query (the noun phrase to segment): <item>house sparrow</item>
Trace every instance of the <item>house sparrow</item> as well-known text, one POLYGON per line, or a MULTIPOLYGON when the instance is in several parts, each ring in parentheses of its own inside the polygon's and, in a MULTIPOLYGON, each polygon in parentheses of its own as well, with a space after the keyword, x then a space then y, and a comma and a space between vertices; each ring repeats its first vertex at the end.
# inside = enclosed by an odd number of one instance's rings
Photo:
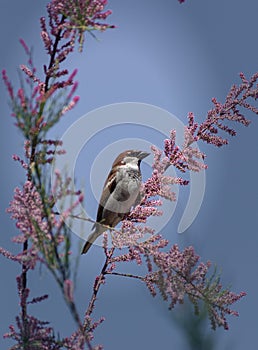
POLYGON ((96 221, 93 227, 93 230, 84 246, 81 254, 85 254, 97 238, 110 227, 113 228, 130 212, 132 206, 136 204, 140 195, 141 175, 140 164, 143 159, 149 155, 149 153, 135 150, 128 150, 118 155, 118 156, 113 163, 112 168, 105 182, 98 209, 96 221))

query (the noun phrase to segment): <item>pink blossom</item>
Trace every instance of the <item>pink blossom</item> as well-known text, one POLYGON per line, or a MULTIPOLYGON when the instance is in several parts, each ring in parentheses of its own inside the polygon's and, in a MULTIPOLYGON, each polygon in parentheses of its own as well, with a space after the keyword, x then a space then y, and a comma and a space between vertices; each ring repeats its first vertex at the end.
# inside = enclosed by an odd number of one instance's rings
MULTIPOLYGON (((111 10, 105 10, 105 6, 107 5, 107 1, 101 0, 80 1, 75 4, 72 0, 66 0, 62 2, 58 0, 52 0, 48 6, 48 11, 50 20, 51 34, 55 36, 60 35, 60 31, 64 30, 62 36, 66 39, 70 38, 69 44, 66 49, 62 50, 59 57, 60 60, 64 60, 68 53, 73 49, 74 45, 75 37, 79 37, 80 50, 82 49, 84 38, 84 32, 88 31, 90 32, 95 30, 104 31, 109 28, 113 28, 116 26, 102 23, 112 12, 111 10)), ((43 24, 42 29, 45 33, 45 28, 43 24)))
POLYGON ((233 315, 237 316, 236 312, 230 309, 231 305, 243 297, 245 293, 236 294, 227 290, 222 290, 222 287, 217 280, 209 280, 207 276, 208 271, 211 265, 210 262, 205 263, 199 263, 199 258, 192 247, 185 248, 181 253, 177 245, 175 245, 167 252, 161 252, 157 251, 153 254, 153 261, 157 268, 145 276, 144 280, 152 295, 156 295, 157 288, 164 300, 170 300, 169 308, 173 308, 176 303, 183 303, 186 294, 197 308, 199 299, 206 304, 211 324, 214 329, 218 326, 222 326, 228 330, 228 325, 226 319, 226 315, 233 315))
MULTIPOLYGON (((220 130, 231 136, 236 136, 236 131, 225 124, 226 121, 234 121, 242 124, 247 127, 250 123, 243 114, 240 109, 245 110, 249 110, 258 115, 258 109, 248 101, 247 103, 248 98, 257 99, 258 93, 258 86, 257 82, 258 78, 258 73, 254 74, 249 80, 245 77, 243 73, 240 73, 240 77, 242 82, 239 86, 233 85, 228 94, 224 103, 220 103, 215 98, 211 99, 215 107, 208 112, 207 117, 205 121, 190 131, 195 140, 201 140, 219 147, 228 143, 228 140, 219 135, 218 134, 220 130)), ((189 114, 189 125, 194 125, 193 114, 189 114)))
POLYGON ((1 247, 0 248, 0 254, 7 258, 7 259, 15 261, 18 261, 17 257, 10 252, 5 249, 1 247))
POLYGON ((85 348, 85 344, 87 344, 87 348, 93 350, 101 350, 104 348, 100 345, 97 345, 93 347, 90 343, 93 339, 93 333, 96 328, 105 320, 102 316, 98 321, 94 322, 92 320, 90 316, 86 315, 84 320, 84 324, 83 329, 85 330, 83 333, 81 329, 80 329, 74 332, 69 338, 65 338, 63 344, 65 348, 75 350, 84 350, 85 348))
POLYGON ((8 92, 11 99, 12 100, 14 99, 14 95, 13 88, 9 80, 7 75, 6 70, 2 70, 2 77, 8 92))
POLYGON ((31 79, 34 81, 32 82, 37 82, 38 84, 42 84, 41 80, 40 79, 36 77, 35 72, 34 72, 29 68, 25 65, 24 64, 20 65, 20 69, 31 79))
POLYGON ((29 169, 28 168, 28 164, 17 155, 16 154, 12 156, 13 160, 18 161, 25 170, 29 169))
MULTIPOLYGON (((45 350, 57 350, 62 348, 63 342, 56 338, 55 340, 54 331, 48 324, 48 322, 41 321, 34 317, 27 314, 25 323, 23 322, 22 315, 16 316, 16 328, 13 324, 9 326, 9 333, 4 334, 4 338, 9 338, 14 340, 15 344, 14 349, 20 349, 27 348, 29 343, 29 349, 34 349, 38 348, 38 344, 40 344, 40 349, 45 350)), ((45 295, 34 298, 30 301, 28 299, 30 292, 28 288, 23 288, 22 280, 21 276, 17 276, 17 282, 18 292, 21 306, 25 307, 29 304, 39 303, 46 299, 49 296, 45 295)))
POLYGON ((69 111, 75 107, 79 100, 79 96, 75 96, 71 102, 66 106, 62 109, 61 113, 62 115, 69 111))
POLYGON ((53 43, 49 34, 47 30, 45 18, 43 17, 41 17, 40 21, 42 30, 41 33, 41 37, 45 46, 45 48, 48 53, 48 54, 52 54, 52 47, 53 43))
POLYGON ((27 55, 30 55, 30 51, 27 45, 24 40, 24 39, 21 38, 19 41, 20 41, 20 43, 22 46, 24 50, 27 55))
POLYGON ((74 286, 72 281, 67 279, 67 280, 64 281, 64 287, 63 285, 64 294, 66 298, 69 302, 73 302, 74 298, 74 294, 73 296, 74 290, 74 286))
MULTIPOLYGON (((53 253, 52 249, 55 247, 55 249, 64 242, 64 238, 60 230, 64 227, 65 223, 64 219, 73 212, 73 211, 83 200, 83 195, 79 192, 72 191, 65 187, 66 192, 64 192, 63 185, 58 179, 55 189, 58 193, 59 198, 66 198, 66 196, 77 196, 77 199, 71 202, 71 207, 67 209, 64 213, 60 213, 57 219, 53 212, 49 212, 47 216, 41 197, 34 184, 30 181, 26 181, 22 189, 16 188, 15 191, 14 197, 7 212, 11 213, 11 217, 16 220, 16 227, 21 231, 22 235, 15 238, 14 241, 18 243, 25 242, 28 238, 32 244, 30 248, 14 257, 15 259, 21 263, 26 265, 28 269, 33 269, 38 261, 43 261, 39 256, 39 252, 44 255, 44 262, 49 263, 49 259, 53 253)), ((51 203, 55 197, 56 193, 54 193, 49 199, 45 198, 45 206, 47 202, 51 203)))
POLYGON ((22 190, 16 187, 14 198, 6 212, 10 212, 12 215, 11 217, 16 220, 16 225, 19 230, 28 238, 30 237, 34 240, 38 242, 39 234, 47 234, 49 230, 48 223, 43 219, 44 215, 42 201, 39 194, 31 181, 27 181, 24 185, 22 190))

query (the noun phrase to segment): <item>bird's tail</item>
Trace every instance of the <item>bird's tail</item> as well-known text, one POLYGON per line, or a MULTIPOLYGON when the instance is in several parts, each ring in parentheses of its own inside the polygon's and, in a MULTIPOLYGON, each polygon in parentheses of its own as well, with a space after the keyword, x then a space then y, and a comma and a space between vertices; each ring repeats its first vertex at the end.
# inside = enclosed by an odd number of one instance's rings
POLYGON ((86 254, 92 245, 95 241, 105 230, 104 228, 99 225, 94 225, 95 229, 94 230, 89 236, 82 250, 81 254, 86 254))

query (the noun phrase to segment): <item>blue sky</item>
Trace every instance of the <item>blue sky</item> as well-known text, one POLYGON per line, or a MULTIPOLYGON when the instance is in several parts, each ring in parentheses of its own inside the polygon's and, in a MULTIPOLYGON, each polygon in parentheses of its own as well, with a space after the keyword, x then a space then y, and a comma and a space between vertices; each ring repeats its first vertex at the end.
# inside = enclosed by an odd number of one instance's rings
MULTIPOLYGON (((60 136, 80 117, 97 108, 114 103, 129 102, 147 103, 164 109, 175 115, 185 124, 188 111, 194 112, 200 122, 211 107, 211 98, 224 99, 231 85, 239 82, 238 73, 242 71, 248 76, 257 71, 258 54, 257 43, 257 21, 258 5, 256 0, 246 2, 238 0, 209 0, 187 1, 182 6, 175 0, 150 1, 146 0, 134 0, 128 1, 109 0, 109 7, 114 11, 108 20, 118 28, 99 35, 100 42, 87 37, 83 54, 75 53, 70 59, 68 65, 69 69, 78 68, 80 102, 77 108, 68 114, 52 133, 60 136)), ((180 236, 176 231, 185 203, 184 193, 172 220, 164 229, 164 234, 172 243, 176 242, 182 246, 192 244, 204 260, 212 260, 222 272, 222 281, 225 286, 231 284, 235 292, 246 291, 248 296, 235 306, 241 317, 229 319, 230 331, 218 330, 215 334, 216 349, 253 350, 257 341, 258 284, 257 279, 258 259, 257 255, 258 187, 256 179, 258 167, 257 152, 258 121, 255 115, 247 115, 253 122, 248 128, 235 126, 238 134, 224 149, 217 149, 200 144, 200 148, 207 154, 206 191, 199 214, 189 229, 180 236)), ((97 342, 103 343, 106 349, 137 349, 176 348, 182 350, 189 350, 182 332, 174 323, 165 303, 151 297, 145 287, 136 281, 116 279, 111 276, 101 292, 96 311, 96 316, 105 316, 106 321, 96 332, 97 342)), ((45 14, 44 1, 38 2, 31 0, 15 2, 2 0, 0 5, 1 45, 0 68, 6 68, 11 79, 17 82, 17 67, 26 60, 18 41, 21 37, 34 48, 35 61, 40 69, 46 58, 39 36, 39 17, 45 14)), ((15 235, 15 228, 5 212, 15 187, 23 182, 23 173, 10 157, 15 153, 22 154, 22 138, 16 130, 9 112, 6 93, 0 81, 2 170, 1 193, 1 226, 0 245, 12 250, 10 238, 15 235)), ((30 273, 29 282, 35 294, 50 293, 50 299, 42 306, 36 306, 30 311, 56 324, 61 334, 69 334, 74 327, 52 278, 44 272, 37 278, 30 273)), ((161 136, 146 129, 125 129, 112 129, 106 134, 97 133, 78 158, 76 177, 83 183, 88 183, 91 162, 110 140, 111 144, 120 138, 141 138, 149 142, 155 141, 161 147, 161 136)), ((15 276, 19 273, 17 266, 1 257, 1 264, 0 333, 6 332, 18 311, 15 276)), ((81 260, 76 296, 82 312, 89 297, 94 276, 99 272, 103 258, 101 249, 93 247, 88 256, 81 260)), ((7 348, 8 341, 0 339, 0 349, 7 348)), ((93 201, 91 211, 93 216, 97 203, 93 201)), ((79 239, 75 235, 74 242, 76 246, 79 239)), ((102 170, 104 182, 106 170, 102 170)), ((101 127, 102 120, 96 122, 101 127)))

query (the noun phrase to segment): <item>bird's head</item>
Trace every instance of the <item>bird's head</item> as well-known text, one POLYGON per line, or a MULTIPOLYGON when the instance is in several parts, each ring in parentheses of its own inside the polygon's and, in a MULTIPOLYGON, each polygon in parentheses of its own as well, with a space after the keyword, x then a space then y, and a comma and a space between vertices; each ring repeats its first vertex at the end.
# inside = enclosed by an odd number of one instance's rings
POLYGON ((126 150, 118 155, 113 164, 113 168, 114 167, 122 165, 136 165, 139 167, 142 160, 151 154, 143 151, 135 150, 126 150))

